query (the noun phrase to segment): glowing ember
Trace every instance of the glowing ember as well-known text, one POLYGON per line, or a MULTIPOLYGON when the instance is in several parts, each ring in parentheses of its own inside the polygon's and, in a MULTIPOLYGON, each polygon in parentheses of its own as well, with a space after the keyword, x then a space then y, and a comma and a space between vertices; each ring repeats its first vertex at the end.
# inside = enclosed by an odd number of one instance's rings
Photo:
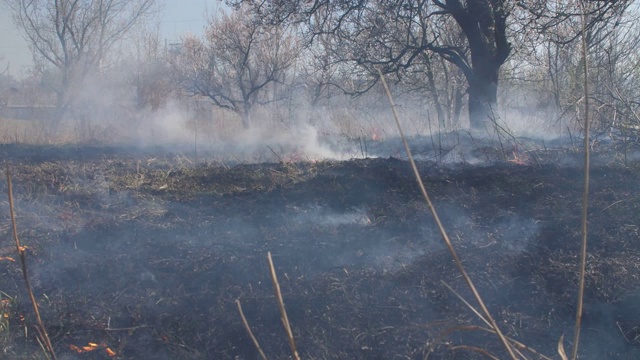
POLYGON ((526 156, 520 155, 514 151, 512 154, 513 154, 513 158, 508 160, 508 162, 514 163, 520 165, 526 165, 528 162, 528 160, 526 156))
POLYGON ((377 127, 373 127, 371 131, 371 140, 376 141, 382 140, 382 137, 378 128, 377 127))
POLYGON ((114 357, 117 355, 115 351, 110 348, 105 345, 107 344, 99 344, 91 342, 88 342, 86 346, 77 346, 72 344, 70 345, 70 349, 78 353, 83 353, 90 352, 101 349, 104 349, 105 353, 110 357, 114 357))

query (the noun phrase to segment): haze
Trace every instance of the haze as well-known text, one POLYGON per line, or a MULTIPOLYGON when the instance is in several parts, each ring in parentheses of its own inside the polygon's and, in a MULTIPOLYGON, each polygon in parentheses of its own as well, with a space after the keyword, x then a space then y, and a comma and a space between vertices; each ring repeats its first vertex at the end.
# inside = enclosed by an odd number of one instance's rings
MULTIPOLYGON (((179 40, 181 35, 188 33, 201 34, 206 23, 205 11, 211 11, 224 6, 224 2, 217 0, 165 0, 156 22, 160 27, 162 38, 171 43, 179 40)), ((32 57, 28 46, 15 26, 10 13, 4 4, 0 0, 0 60, 4 60, 1 64, 10 64, 8 74, 19 77, 33 65, 32 57)))

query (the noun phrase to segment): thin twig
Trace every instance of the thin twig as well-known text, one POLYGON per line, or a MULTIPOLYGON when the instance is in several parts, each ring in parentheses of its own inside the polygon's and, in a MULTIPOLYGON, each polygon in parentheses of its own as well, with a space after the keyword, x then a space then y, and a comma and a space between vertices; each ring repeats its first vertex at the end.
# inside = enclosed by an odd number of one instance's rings
POLYGON ((628 338, 620 325, 620 322, 618 321, 616 321, 616 325, 624 339, 627 343, 632 344, 634 344, 628 338))
MULTIPOLYGON (((519 350, 526 350, 538 356, 543 359, 547 360, 551 360, 551 359, 533 349, 518 341, 514 339, 507 336, 508 341, 514 346, 514 349, 523 359, 526 358, 519 350)), ((484 318, 480 312, 467 301, 457 292, 452 288, 445 282, 441 281, 453 294, 457 297, 477 316, 488 326, 491 327, 490 323, 484 318)), ((489 328, 485 328, 477 326, 468 326, 461 329, 466 330, 481 330, 493 333, 495 333, 495 331, 489 328)))
POLYGON ((281 319, 287 335, 292 354, 295 360, 300 360, 299 354, 298 354, 295 342, 286 311, 284 305, 284 303, 276 273, 271 254, 272 253, 268 252, 268 259, 272 281, 274 285, 275 290, 279 308, 281 315, 281 319))
POLYGON ((491 327, 491 325, 480 312, 467 301, 457 292, 452 288, 445 282, 441 280, 441 283, 446 287, 468 307, 471 311, 475 313, 475 315, 481 319, 487 326, 491 327))
POLYGON ((140 329, 149 327, 149 325, 140 325, 136 326, 119 328, 114 328, 108 327, 101 330, 105 331, 111 331, 115 332, 122 331, 132 331, 140 329))
POLYGON ((499 358, 493 355, 486 350, 485 349, 473 346, 463 345, 457 345, 459 346, 455 346, 451 347, 452 350, 456 350, 460 349, 467 350, 480 353, 494 360, 500 360, 499 358))
POLYGON ((459 270, 463 276, 467 284, 492 326, 512 359, 518 360, 511 346, 503 334, 494 320, 471 279, 467 273, 455 249, 452 244, 448 235, 427 192, 420 175, 400 123, 395 104, 392 97, 384 76, 381 71, 377 69, 392 109, 393 115, 401 137, 405 150, 422 194, 430 210, 440 232, 459 270))
POLYGON ((620 200, 614 202, 601 210, 601 212, 602 212, 609 209, 614 206, 625 201, 624 199, 620 200))
MULTIPOLYGON (((479 326, 475 325, 466 325, 462 326, 458 326, 453 328, 448 329, 441 334, 448 335, 454 332, 459 331, 481 331, 490 333, 495 334, 495 331, 493 329, 479 326)), ((512 338, 508 337, 507 338, 514 347, 516 351, 521 350, 527 351, 534 355, 538 356, 540 359, 547 360, 552 360, 552 358, 548 357, 534 349, 512 338)), ((524 358, 526 358, 519 351, 518 353, 524 358)))
POLYGON ((37 332, 38 332, 38 336, 36 336, 36 341, 37 341, 39 346, 47 360, 51 359, 51 357, 46 347, 43 342, 42 337, 41 331, 39 330, 38 326, 34 326, 37 332))
POLYGON ((257 339, 254 335, 244 314, 239 299, 236 299, 236 304, 244 326, 251 339, 263 360, 267 360, 267 358, 260 345, 257 339))
POLYGON ((12 226, 13 236, 17 252, 20 259, 21 267, 27 291, 35 312, 36 317, 38 324, 38 331, 42 338, 45 346, 50 355, 53 360, 57 360, 57 358, 51 342, 45 327, 40 315, 39 308, 30 283, 27 270, 26 259, 26 253, 25 248, 21 244, 18 235, 14 206, 13 191, 11 177, 8 164, 6 169, 7 187, 10 215, 12 226))
POLYGON ((277 157, 280 162, 283 162, 283 160, 281 156, 275 152, 273 148, 271 146, 267 145, 265 146, 277 157))
POLYGON ((589 145, 590 129, 589 108, 588 67, 585 11, 583 2, 579 2, 581 6, 582 46, 582 52, 584 80, 583 86, 584 90, 585 112, 584 117, 584 175, 584 184, 582 198, 581 227, 582 242, 581 243, 580 262, 579 283, 573 346, 571 359, 576 360, 579 346, 584 297, 585 277, 586 267, 588 231, 587 225, 590 170, 590 149, 589 145))
POLYGON ((525 144, 521 141, 520 141, 512 134, 511 130, 499 124, 493 111, 492 106, 490 109, 492 113, 490 119, 496 128, 498 136, 499 137, 501 136, 500 131, 504 132, 513 142, 517 146, 521 146, 527 154, 529 154, 538 167, 542 167, 542 166, 533 152, 533 151, 529 150, 525 144))

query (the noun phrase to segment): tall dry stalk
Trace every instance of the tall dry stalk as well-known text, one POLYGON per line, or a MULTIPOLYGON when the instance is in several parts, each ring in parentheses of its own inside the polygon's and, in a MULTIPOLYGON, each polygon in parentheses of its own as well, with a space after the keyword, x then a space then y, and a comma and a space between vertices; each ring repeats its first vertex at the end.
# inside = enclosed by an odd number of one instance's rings
POLYGON ((571 359, 576 360, 579 345, 582 317, 584 297, 585 278, 587 251, 588 229, 587 230, 588 203, 590 172, 590 153, 589 140, 590 132, 589 109, 588 69, 587 45, 586 38, 585 12, 584 3, 579 0, 581 11, 581 35, 584 82, 583 84, 585 109, 584 118, 584 127, 585 131, 584 138, 584 184, 582 197, 581 230, 582 239, 581 243, 580 262, 579 283, 573 346, 571 359))
POLYGON ((282 294, 280 288, 271 254, 272 253, 268 252, 268 260, 270 269, 270 273, 277 299, 279 308, 281 315, 281 319, 286 332, 292 354, 294 360, 300 360, 300 356, 299 356, 288 317, 285 308, 282 294))
POLYGON ((236 299, 236 304, 240 315, 244 326, 254 345, 259 353, 260 357, 264 360, 267 360, 267 358, 252 330, 245 316, 240 302, 239 299, 236 299))
POLYGON ((57 360, 57 358, 51 342, 45 327, 40 315, 39 308, 30 283, 27 270, 26 259, 26 254, 25 247, 21 245, 18 235, 16 219, 15 218, 14 204, 12 183, 9 169, 7 165, 6 171, 7 187, 10 215, 12 226, 13 237, 20 260, 21 268, 27 291, 35 313, 38 324, 37 328, 38 332, 42 339, 45 347, 53 360, 57 360))
POLYGON ((489 322, 512 359, 516 360, 518 359, 509 342, 499 328, 496 322, 490 313, 471 279, 465 269, 451 241, 427 192, 416 165, 401 125, 399 119, 394 101, 384 76, 381 71, 377 69, 391 107, 396 124, 411 166, 423 197, 427 204, 436 223, 440 233, 448 249, 452 256, 457 267, 489 322))

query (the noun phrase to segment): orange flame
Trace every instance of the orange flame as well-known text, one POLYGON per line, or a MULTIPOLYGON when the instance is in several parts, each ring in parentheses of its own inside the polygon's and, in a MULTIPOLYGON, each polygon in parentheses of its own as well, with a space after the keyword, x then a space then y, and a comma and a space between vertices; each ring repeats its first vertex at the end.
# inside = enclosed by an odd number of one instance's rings
POLYGON ((371 130, 371 140, 376 141, 382 140, 382 135, 381 137, 380 131, 377 127, 373 127, 371 130))
POLYGON ((82 346, 80 347, 72 344, 70 345, 70 349, 77 352, 78 353, 84 353, 94 351, 100 349, 104 349, 106 354, 110 357, 114 357, 118 354, 115 351, 110 348, 105 345, 107 344, 99 344, 91 342, 88 342, 86 346, 82 346))
POLYGON ((526 165, 527 163, 527 158, 528 157, 524 156, 519 157, 517 153, 514 151, 513 153, 512 151, 513 157, 513 158, 508 160, 508 162, 511 162, 520 165, 526 165))

